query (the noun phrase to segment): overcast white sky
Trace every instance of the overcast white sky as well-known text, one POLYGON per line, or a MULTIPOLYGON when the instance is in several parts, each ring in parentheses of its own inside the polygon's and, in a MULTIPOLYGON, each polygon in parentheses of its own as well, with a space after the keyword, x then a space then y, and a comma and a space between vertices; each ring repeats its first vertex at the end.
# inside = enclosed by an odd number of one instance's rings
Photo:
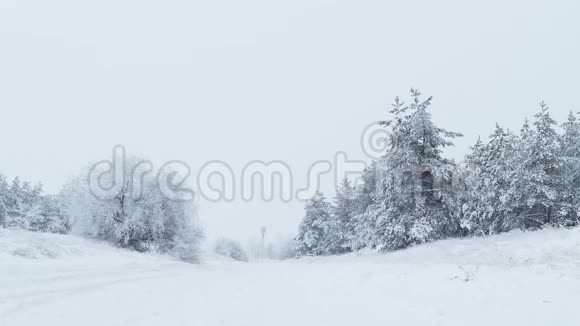
MULTIPOLYGON (((250 160, 283 160, 292 166, 297 185, 303 185, 307 167, 316 160, 331 159, 336 150, 346 151, 352 159, 364 157, 359 146, 360 131, 370 122, 384 118, 388 106, 396 95, 405 95, 411 85, 435 97, 432 113, 438 125, 466 134, 448 154, 460 160, 478 135, 488 136, 496 121, 518 131, 524 118, 535 114, 539 100, 544 99, 560 121, 570 109, 580 110, 580 1, 325 1, 321 0, 295 1, 146 1, 0 0, 0 174, 43 182, 47 191, 57 193, 65 180, 89 161, 108 159, 115 144, 123 144, 131 153, 143 155, 159 163, 168 160, 183 160, 195 169, 210 160, 226 160, 237 172, 250 160)), ((269 227, 271 236, 292 236, 303 212, 301 203, 210 203, 200 202, 200 214, 211 236, 218 233, 244 240, 258 235, 261 224, 269 227)), ((331 188, 331 178, 323 181, 331 188)))

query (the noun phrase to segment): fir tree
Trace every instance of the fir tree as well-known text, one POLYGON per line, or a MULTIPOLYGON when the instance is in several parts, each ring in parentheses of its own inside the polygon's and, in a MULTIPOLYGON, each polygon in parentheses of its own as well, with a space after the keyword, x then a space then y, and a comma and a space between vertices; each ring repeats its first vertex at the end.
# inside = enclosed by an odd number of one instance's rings
POLYGON ((6 227, 7 211, 6 204, 5 204, 8 191, 8 184, 5 177, 4 176, 0 174, 0 227, 6 227))
POLYGON ((576 225, 580 214, 580 123, 574 113, 570 112, 568 119, 562 126, 564 132, 561 138, 561 154, 564 160, 563 177, 562 181, 563 183, 560 217, 564 220, 560 222, 567 226, 576 225))
POLYGON ((456 169, 454 162, 442 157, 442 149, 454 144, 449 140, 462 134, 445 130, 434 125, 428 110, 431 104, 431 97, 422 102, 419 91, 411 89, 413 101, 408 107, 397 98, 391 112, 393 119, 379 123, 390 129, 391 135, 389 141, 390 147, 380 163, 383 190, 378 196, 378 200, 369 211, 370 217, 376 221, 377 237, 377 247, 384 249, 399 249, 415 243, 420 243, 446 237, 459 232, 459 221, 457 212, 452 211, 451 205, 453 174, 456 169))
POLYGON ((380 179, 378 165, 375 160, 363 171, 362 178, 362 182, 355 190, 354 211, 348 227, 353 233, 349 235, 349 246, 354 250, 358 250, 367 247, 374 247, 376 236, 376 221, 372 218, 373 216, 368 212, 369 208, 373 205, 377 197, 377 191, 380 187, 378 179, 380 179))
POLYGON ((511 230, 514 209, 510 184, 513 176, 513 169, 515 150, 516 136, 496 124, 496 128, 488 143, 484 144, 479 140, 466 160, 469 176, 468 180, 470 192, 466 214, 470 224, 471 232, 480 232, 484 234, 493 234, 511 230))
POLYGON ((328 223, 330 220, 330 211, 331 207, 324 196, 321 192, 317 192, 313 198, 306 204, 304 218, 299 226, 299 232, 296 239, 297 243, 297 252, 299 256, 308 255, 321 255, 326 253, 325 242, 325 238, 328 227, 328 223))
POLYGON ((55 197, 48 196, 44 196, 39 199, 31 210, 27 214, 29 230, 34 231, 42 232, 59 233, 63 234, 69 231, 68 219, 62 210, 62 207, 55 197))
POLYGON ((6 215, 6 226, 13 228, 27 228, 27 222, 25 218, 25 209, 23 201, 23 190, 19 177, 14 178, 10 187, 9 188, 5 198, 5 203, 7 212, 6 215))
POLYGON ((519 217, 519 225, 523 228, 538 228, 548 224, 556 223, 562 218, 560 209, 562 190, 562 175, 564 164, 561 154, 561 145, 559 137, 555 129, 556 121, 550 116, 548 107, 543 101, 540 105, 540 112, 535 115, 534 128, 533 132, 525 131, 526 133, 522 139, 516 173, 517 178, 513 178, 512 187, 514 194, 523 207, 519 217))
POLYGON ((1 199, 0 201, 0 228, 4 228, 6 225, 6 221, 7 211, 4 203, 1 199))
POLYGON ((327 227, 327 231, 325 235, 325 252, 332 254, 339 254, 351 251, 349 240, 353 238, 355 230, 354 231, 354 226, 351 222, 356 208, 355 203, 355 190, 352 186, 349 180, 346 177, 336 191, 336 196, 334 200, 334 204, 331 208, 331 219, 327 227))

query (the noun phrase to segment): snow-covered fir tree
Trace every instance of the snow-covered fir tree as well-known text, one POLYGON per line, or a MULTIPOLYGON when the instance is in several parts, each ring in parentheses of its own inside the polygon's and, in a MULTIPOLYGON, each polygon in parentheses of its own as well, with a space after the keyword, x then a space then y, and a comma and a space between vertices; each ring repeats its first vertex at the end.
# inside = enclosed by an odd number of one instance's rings
POLYGON ((373 161, 363 172, 362 177, 361 184, 356 187, 355 192, 354 212, 352 213, 352 217, 349 222, 348 229, 354 233, 349 234, 349 247, 353 250, 358 250, 367 247, 373 247, 376 239, 375 223, 372 214, 367 214, 367 210, 372 206, 376 199, 380 176, 377 162, 373 161))
POLYGON ((41 196, 28 214, 28 229, 32 231, 58 233, 64 234, 68 232, 70 227, 62 206, 59 200, 53 196, 41 196))
POLYGON ((313 198, 307 202, 305 209, 305 215, 299 226, 298 235, 296 238, 297 244, 297 252, 299 256, 310 255, 322 255, 327 253, 325 239, 329 226, 329 222, 331 218, 331 205, 330 205, 322 192, 317 191, 313 198))
POLYGON ((6 180, 5 176, 4 176, 0 174, 0 227, 6 227, 7 212, 7 208, 5 203, 7 194, 8 192, 8 184, 6 180))
POLYGON ((9 187, 5 177, 0 175, 0 226, 23 229, 41 232, 64 233, 68 232, 68 221, 62 211, 61 203, 56 198, 43 194, 42 186, 39 184, 32 188, 28 182, 21 182, 18 177, 14 178, 11 185, 9 187))
POLYGON ((561 210, 560 214, 564 219, 563 223, 566 225, 577 225, 580 214, 580 122, 578 121, 577 114, 570 112, 567 121, 562 125, 563 133, 561 139, 561 153, 565 164, 562 171, 563 175, 562 180, 563 184, 561 196, 561 210))
POLYGON ((23 192, 21 182, 19 177, 13 178, 13 180, 4 198, 4 202, 6 207, 7 212, 6 217, 6 226, 10 228, 27 228, 27 222, 25 218, 25 210, 23 198, 25 195, 23 192))
POLYGON ((511 182, 514 176, 515 150, 517 139, 515 135, 496 124, 496 129, 490 137, 488 144, 483 144, 480 139, 472 149, 472 153, 468 155, 466 160, 468 173, 469 191, 469 199, 467 204, 465 217, 467 221, 471 232, 480 232, 484 234, 493 234, 507 231, 513 228, 514 209, 511 182))
POLYGON ((336 191, 336 196, 333 204, 331 208, 331 213, 330 220, 327 224, 324 239, 325 252, 329 254, 339 254, 351 251, 350 245, 350 241, 354 236, 354 226, 351 222, 356 209, 355 200, 355 190, 348 179, 345 178, 336 191))
POLYGON ((5 205, 3 201, 1 199, 0 201, 0 228, 4 228, 6 225, 7 210, 5 205))
POLYGON ((428 110, 431 104, 431 97, 422 100, 418 91, 411 89, 412 100, 410 105, 406 105, 397 98, 390 113, 394 116, 389 120, 380 123, 390 131, 389 148, 380 162, 382 192, 379 193, 374 204, 367 211, 370 219, 376 221, 377 246, 379 249, 392 250, 453 235, 459 232, 460 224, 457 212, 452 210, 453 182, 453 175, 456 169, 454 162, 442 156, 442 149, 454 144, 449 140, 462 135, 458 133, 447 131, 434 125, 428 110))
POLYGON ((521 207, 517 223, 519 227, 529 229, 539 228, 545 225, 558 223, 565 219, 566 212, 561 209, 563 184, 562 180, 564 164, 561 148, 560 138, 556 130, 556 121, 550 116, 548 107, 543 101, 540 105, 540 111, 535 116, 533 131, 524 129, 516 163, 514 164, 515 174, 512 180, 512 192, 515 197, 514 201, 521 207))

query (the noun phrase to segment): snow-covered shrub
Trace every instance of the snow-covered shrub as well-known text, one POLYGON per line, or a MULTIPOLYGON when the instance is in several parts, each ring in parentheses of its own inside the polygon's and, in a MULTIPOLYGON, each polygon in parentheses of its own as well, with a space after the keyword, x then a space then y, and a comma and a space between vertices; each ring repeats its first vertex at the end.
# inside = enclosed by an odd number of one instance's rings
POLYGON ((222 238, 217 240, 214 248, 214 252, 222 256, 229 257, 235 260, 247 262, 248 260, 248 256, 242 247, 238 242, 228 239, 222 238))
MULTIPOLYGON (((67 214, 70 218, 73 233, 88 237, 104 240, 119 246, 133 249, 139 251, 152 251, 174 255, 185 261, 194 262, 199 260, 199 243, 203 235, 198 223, 194 204, 190 201, 175 200, 166 197, 161 190, 158 177, 147 174, 138 182, 128 177, 124 180, 119 192, 110 198, 103 198, 94 194, 91 190, 88 183, 87 171, 71 181, 62 189, 61 196, 67 214)), ((126 163, 124 168, 127 176, 131 175, 140 160, 133 158, 126 163)), ((111 176, 103 174, 104 182, 112 182, 111 176)))
POLYGON ((290 241, 285 241, 281 243, 280 243, 279 247, 277 251, 277 259, 283 260, 288 259, 296 258, 297 257, 297 253, 296 248, 297 245, 295 240, 288 240, 290 241))
POLYGON ((250 260, 258 260, 262 259, 277 260, 282 260, 294 258, 298 257, 297 250, 298 244, 295 239, 279 236, 276 238, 258 238, 258 237, 249 239, 245 247, 250 260))

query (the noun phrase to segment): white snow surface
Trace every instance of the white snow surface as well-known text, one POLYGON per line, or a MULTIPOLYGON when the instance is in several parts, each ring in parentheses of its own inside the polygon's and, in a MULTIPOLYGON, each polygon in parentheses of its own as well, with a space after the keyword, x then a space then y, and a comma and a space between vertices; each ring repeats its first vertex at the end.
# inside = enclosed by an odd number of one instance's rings
POLYGON ((269 261, 241 263, 209 256, 203 264, 195 265, 180 262, 168 257, 142 254, 115 248, 105 244, 72 236, 43 234, 20 231, 0 230, 0 326, 34 325, 131 326, 212 325, 298 325, 302 326, 341 325, 580 325, 580 229, 562 230, 548 230, 527 233, 517 232, 491 237, 441 241, 387 254, 367 252, 336 257, 313 257, 279 262, 269 261))

